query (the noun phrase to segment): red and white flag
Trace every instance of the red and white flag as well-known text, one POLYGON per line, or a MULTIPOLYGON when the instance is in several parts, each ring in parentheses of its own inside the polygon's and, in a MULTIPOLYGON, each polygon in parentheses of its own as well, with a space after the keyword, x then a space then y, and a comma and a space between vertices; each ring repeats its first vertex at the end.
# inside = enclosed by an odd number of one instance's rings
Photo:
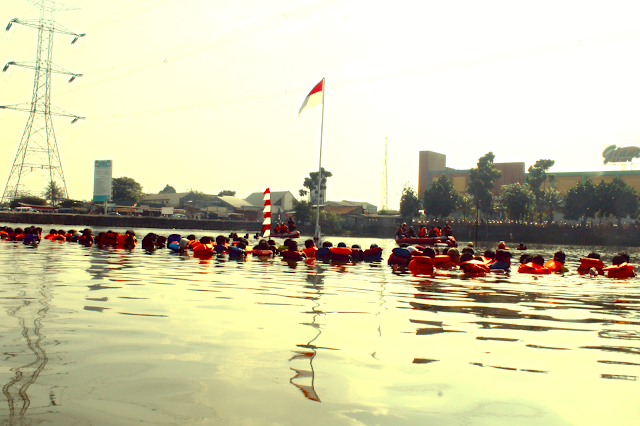
POLYGON ((263 238, 269 238, 270 234, 271 226, 271 207, 270 194, 270 190, 268 187, 263 194, 264 205, 263 212, 263 223, 261 231, 263 238))
POLYGON ((323 104, 324 92, 324 78, 315 86, 307 96, 304 101, 299 111, 299 117, 303 111, 311 108, 318 105, 323 104))

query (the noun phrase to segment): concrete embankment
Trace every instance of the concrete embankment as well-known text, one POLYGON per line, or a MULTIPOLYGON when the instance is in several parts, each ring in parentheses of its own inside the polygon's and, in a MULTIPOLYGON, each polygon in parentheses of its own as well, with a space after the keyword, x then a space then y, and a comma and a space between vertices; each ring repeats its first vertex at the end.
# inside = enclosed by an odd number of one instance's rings
POLYGON ((16 223, 38 225, 50 224, 80 227, 110 227, 118 230, 143 228, 182 229, 223 230, 254 233, 261 229, 261 223, 257 222, 226 220, 204 220, 182 219, 155 217, 103 215, 34 213, 0 212, 0 223, 16 223))

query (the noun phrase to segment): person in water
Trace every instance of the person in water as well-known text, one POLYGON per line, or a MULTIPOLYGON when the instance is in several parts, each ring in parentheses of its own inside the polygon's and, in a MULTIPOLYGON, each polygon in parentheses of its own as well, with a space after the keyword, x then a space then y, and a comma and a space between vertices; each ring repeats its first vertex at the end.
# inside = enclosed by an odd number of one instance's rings
POLYGON ((510 272, 511 260, 511 252, 504 250, 498 250, 495 255, 496 260, 490 266, 491 271, 501 271, 510 272))
POLYGON ((516 250, 527 250, 527 248, 522 242, 517 246, 516 250))
POLYGON ((548 261, 543 265, 555 273, 563 273, 568 272, 568 268, 564 266, 566 256, 563 251, 558 251, 554 254, 554 258, 548 261))

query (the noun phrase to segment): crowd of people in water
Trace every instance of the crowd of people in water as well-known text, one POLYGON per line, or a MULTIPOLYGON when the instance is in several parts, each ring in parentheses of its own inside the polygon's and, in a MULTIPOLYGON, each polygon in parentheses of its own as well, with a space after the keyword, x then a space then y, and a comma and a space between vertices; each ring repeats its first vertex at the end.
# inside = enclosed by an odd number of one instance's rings
MULTIPOLYGON (((411 272, 428 273, 436 269, 449 269, 458 268, 461 272, 472 275, 485 275, 489 273, 512 273, 512 254, 514 250, 524 251, 528 248, 521 242, 516 249, 508 248, 503 240, 497 244, 496 250, 488 249, 481 254, 474 251, 473 243, 469 243, 461 251, 457 248, 443 247, 441 253, 439 248, 425 247, 417 245, 412 246, 405 243, 394 249, 388 261, 390 265, 408 268, 411 272)), ((603 275, 612 278, 628 278, 637 276, 626 252, 620 252, 611 258, 611 265, 607 266, 600 258, 600 254, 592 252, 579 260, 579 265, 576 272, 582 275, 587 274, 592 276, 603 275)), ((567 255, 562 251, 557 251, 552 258, 546 261, 542 255, 520 254, 516 270, 519 273, 542 275, 547 274, 563 274, 570 271, 565 265, 567 255)))
POLYGON ((417 234, 413 226, 408 226, 404 222, 396 231, 396 239, 409 238, 432 238, 444 236, 448 237, 453 236, 453 229, 447 221, 441 229, 439 225, 431 225, 427 231, 426 225, 420 225, 417 234))
MULTIPOLYGON (((174 234, 164 236, 149 232, 142 240, 140 244, 144 250, 151 251, 167 248, 179 254, 191 253, 197 257, 217 256, 242 257, 249 255, 267 257, 280 256, 284 259, 296 261, 308 259, 336 262, 381 262, 383 249, 376 244, 364 249, 356 244, 349 246, 342 242, 335 246, 329 241, 325 241, 318 248, 312 238, 304 241, 304 247, 300 247, 295 239, 286 238, 282 244, 278 244, 272 239, 261 238, 258 233, 252 238, 260 241, 252 246, 248 233, 243 238, 237 234, 197 237, 193 234, 185 236, 174 234)), ((474 251, 473 242, 461 249, 440 244, 433 247, 402 243, 392 251, 386 262, 395 269, 407 269, 411 272, 421 274, 432 274, 438 270, 455 270, 470 275, 485 275, 489 273, 512 273, 513 251, 525 252, 528 248, 522 243, 515 249, 508 248, 502 240, 495 249, 487 249, 481 254, 474 251)), ((120 233, 110 230, 94 235, 92 229, 74 230, 51 229, 45 236, 41 227, 13 228, 4 225, 0 230, 0 240, 19 241, 26 245, 38 246, 42 240, 74 242, 85 246, 134 248, 139 244, 133 229, 120 233)), ((625 278, 637 276, 628 254, 621 252, 613 256, 609 266, 605 265, 598 253, 592 252, 579 260, 579 266, 576 272, 593 276, 602 275, 613 278, 625 278)), ((541 255, 521 254, 515 272, 528 274, 561 274, 570 272, 565 265, 566 257, 565 252, 557 251, 552 259, 546 260, 541 255)))

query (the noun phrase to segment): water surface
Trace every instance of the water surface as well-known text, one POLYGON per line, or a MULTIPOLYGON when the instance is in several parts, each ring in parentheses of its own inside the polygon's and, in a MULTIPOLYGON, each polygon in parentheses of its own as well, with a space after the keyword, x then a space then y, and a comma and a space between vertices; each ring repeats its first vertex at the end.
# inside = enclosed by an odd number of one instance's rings
MULTIPOLYGON (((0 341, 2 345, 0 419, 7 425, 55 424, 66 425, 182 425, 217 424, 250 425, 497 425, 639 424, 640 418, 640 300, 639 279, 621 280, 581 277, 574 273, 540 277, 520 275, 469 278, 446 272, 432 276, 414 276, 377 263, 335 264, 250 258, 240 261, 224 258, 200 259, 159 251, 87 248, 76 244, 45 241, 37 248, 0 241, 0 341)), ((384 247, 387 256, 395 244, 390 240, 331 238, 367 246, 374 242, 384 247)), ((578 259, 592 248, 566 249, 569 269, 575 271, 578 259)), ((557 246, 536 246, 529 250, 550 257, 557 246)), ((607 262, 617 248, 600 248, 607 262)), ((153 231, 167 235, 175 231, 153 231)))

